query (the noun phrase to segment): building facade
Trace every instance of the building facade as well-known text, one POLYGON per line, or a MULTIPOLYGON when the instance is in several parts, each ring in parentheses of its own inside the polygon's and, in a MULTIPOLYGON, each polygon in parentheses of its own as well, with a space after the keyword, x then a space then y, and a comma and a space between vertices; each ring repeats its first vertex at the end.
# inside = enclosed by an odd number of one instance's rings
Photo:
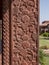
POLYGON ((40 33, 49 32, 49 21, 43 21, 42 24, 41 23, 39 30, 40 28, 40 33))

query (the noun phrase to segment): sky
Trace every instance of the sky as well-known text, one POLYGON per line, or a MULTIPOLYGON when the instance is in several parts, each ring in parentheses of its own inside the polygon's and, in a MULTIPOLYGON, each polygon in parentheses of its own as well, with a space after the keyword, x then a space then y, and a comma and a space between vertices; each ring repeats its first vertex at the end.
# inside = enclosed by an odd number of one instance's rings
POLYGON ((46 20, 49 20, 49 0, 40 0, 40 23, 46 20))

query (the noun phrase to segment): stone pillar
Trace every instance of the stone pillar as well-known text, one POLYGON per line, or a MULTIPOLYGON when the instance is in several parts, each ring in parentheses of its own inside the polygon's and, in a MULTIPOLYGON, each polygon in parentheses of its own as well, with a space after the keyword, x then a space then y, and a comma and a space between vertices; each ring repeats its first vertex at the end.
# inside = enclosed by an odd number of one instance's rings
POLYGON ((2 7, 3 6, 2 8, 3 12, 2 10, 3 18, 3 47, 2 60, 2 65, 10 65, 10 36, 11 38, 10 33, 10 12, 11 14, 10 9, 10 0, 3 0, 2 5, 3 3, 2 7))
POLYGON ((11 0, 11 3, 10 0, 3 0, 3 65, 38 65, 38 28, 39 20, 38 22, 39 18, 39 6, 38 8, 39 4, 39 0, 11 0))

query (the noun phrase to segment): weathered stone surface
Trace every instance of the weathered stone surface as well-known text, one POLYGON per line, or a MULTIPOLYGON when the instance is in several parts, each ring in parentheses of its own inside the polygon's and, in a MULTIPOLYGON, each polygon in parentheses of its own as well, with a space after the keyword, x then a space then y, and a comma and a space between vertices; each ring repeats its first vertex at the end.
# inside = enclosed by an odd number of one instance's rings
POLYGON ((2 10, 3 9, 2 13, 3 15, 2 19, 3 17, 3 39, 2 37, 3 41, 3 50, 2 54, 3 52, 2 59, 2 65, 9 65, 10 61, 9 58, 10 60, 9 55, 10 55, 9 52, 10 52, 9 49, 10 51, 9 47, 10 49, 9 44, 10 46, 9 41, 10 43, 9 37, 10 33, 9 28, 9 0, 3 0, 2 2, 3 6, 2 10))
POLYGON ((36 55, 37 55, 37 52, 36 51, 39 51, 37 50, 37 46, 36 45, 38 44, 36 42, 38 40, 37 35, 38 35, 37 30, 38 30, 38 25, 37 25, 38 24, 37 17, 38 16, 38 7, 36 3, 39 3, 37 2, 38 0, 37 1, 36 0, 30 0, 28 1, 28 0, 22 0, 18 2, 18 1, 15 3, 15 5, 14 5, 15 0, 14 0, 14 2, 12 3, 12 7, 14 7, 12 8, 12 44, 13 44, 13 47, 12 47, 12 59, 15 59, 15 61, 12 61, 12 65, 14 65, 16 63, 16 65, 37 65, 36 62, 38 61, 36 59, 37 58, 36 55), (18 61, 19 63, 16 63, 17 62, 17 54, 18 54, 18 56, 19 58, 18 58, 18 61), (17 38, 16 41, 13 41, 13 38, 17 38), (20 59, 20 56, 22 57, 23 60, 23 63, 22 60, 20 59), (18 11, 14 12, 14 9, 18 11), (13 24, 15 24, 15 27, 13 27, 13 24), (19 50, 17 51, 18 53, 15 53, 16 52, 16 50, 19 50), (17 6, 17 3, 19 3, 19 5, 17 6), (13 30, 16 30, 16 32, 14 32, 13 30), (15 19, 13 20, 13 16, 15 19), (15 58, 13 58, 13 55, 15 58), (15 49, 15 51, 13 51, 15 49), (15 8, 13 9, 13 8, 15 8), (35 26, 37 26, 35 27, 35 26), (20 60, 20 62, 19 61, 20 60), (18 52, 19 51, 19 52, 18 52), (15 58, 16 58, 16 59, 15 58))
POLYGON ((39 0, 14 0, 10 1, 12 0, 8 1, 6 0, 4 1, 3 2, 3 65, 38 65, 38 58, 37 60, 38 54, 38 17, 39 15, 38 16, 39 12, 38 14, 39 10, 38 8, 39 0), (11 1, 11 3, 9 2, 11 1))

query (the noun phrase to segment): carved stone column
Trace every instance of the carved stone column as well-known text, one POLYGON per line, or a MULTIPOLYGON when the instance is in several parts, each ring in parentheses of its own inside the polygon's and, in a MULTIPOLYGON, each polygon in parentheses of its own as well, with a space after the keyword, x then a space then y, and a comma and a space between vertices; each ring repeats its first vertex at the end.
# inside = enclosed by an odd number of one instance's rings
POLYGON ((11 38, 10 33, 10 28, 11 30, 10 25, 10 15, 11 17, 10 12, 11 14, 10 9, 10 0, 3 0, 2 5, 3 3, 3 8, 2 6, 3 12, 2 10, 3 18, 3 48, 2 61, 2 65, 10 65, 10 36, 11 38))
POLYGON ((38 22, 39 18, 39 6, 38 8, 39 4, 39 1, 37 0, 11 0, 11 3, 10 0, 3 0, 3 65, 38 65, 38 28, 39 20, 38 22))

